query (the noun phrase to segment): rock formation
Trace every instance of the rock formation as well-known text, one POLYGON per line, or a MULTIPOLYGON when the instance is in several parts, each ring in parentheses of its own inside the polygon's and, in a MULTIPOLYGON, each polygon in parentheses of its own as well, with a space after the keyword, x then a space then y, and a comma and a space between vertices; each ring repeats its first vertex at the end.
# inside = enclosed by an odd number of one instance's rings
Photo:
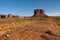
POLYGON ((9 14, 7 15, 0 15, 0 18, 18 18, 20 16, 9 14))
POLYGON ((34 11, 34 15, 32 16, 24 16, 24 17, 12 15, 13 14, 4 15, 0 15, 0 18, 38 18, 45 17, 49 17, 46 15, 45 14, 43 9, 35 9, 34 11))
POLYGON ((6 18, 6 15, 0 15, 0 18, 6 18))
POLYGON ((35 9, 34 11, 34 15, 31 17, 39 17, 37 18, 44 17, 49 17, 46 15, 45 14, 43 9, 35 9))

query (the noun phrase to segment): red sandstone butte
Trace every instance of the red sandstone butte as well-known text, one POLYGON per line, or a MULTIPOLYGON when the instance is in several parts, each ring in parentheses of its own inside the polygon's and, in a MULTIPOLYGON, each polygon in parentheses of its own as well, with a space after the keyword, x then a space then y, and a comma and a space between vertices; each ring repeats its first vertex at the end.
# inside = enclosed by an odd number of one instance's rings
POLYGON ((41 17, 48 17, 44 12, 44 10, 42 9, 35 9, 34 11, 34 15, 32 17, 40 18, 41 17))

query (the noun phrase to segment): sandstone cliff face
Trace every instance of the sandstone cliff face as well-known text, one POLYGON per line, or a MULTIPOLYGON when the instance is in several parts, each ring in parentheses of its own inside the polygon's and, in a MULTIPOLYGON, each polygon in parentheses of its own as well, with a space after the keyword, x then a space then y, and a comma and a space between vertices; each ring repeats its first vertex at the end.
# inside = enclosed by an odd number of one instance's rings
POLYGON ((39 17, 37 18, 42 17, 49 17, 46 15, 45 14, 43 9, 35 9, 34 11, 34 15, 31 17, 39 17))

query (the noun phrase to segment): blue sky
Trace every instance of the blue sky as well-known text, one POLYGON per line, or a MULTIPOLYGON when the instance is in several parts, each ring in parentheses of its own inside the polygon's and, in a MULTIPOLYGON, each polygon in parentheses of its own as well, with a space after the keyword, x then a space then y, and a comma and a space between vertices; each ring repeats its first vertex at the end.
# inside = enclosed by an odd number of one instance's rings
POLYGON ((52 16, 52 15, 55 16, 60 16, 60 0, 0 0, 0 14, 9 14, 10 13, 14 15, 26 16, 30 16, 34 14, 34 9, 44 9, 45 13, 46 14, 52 16))

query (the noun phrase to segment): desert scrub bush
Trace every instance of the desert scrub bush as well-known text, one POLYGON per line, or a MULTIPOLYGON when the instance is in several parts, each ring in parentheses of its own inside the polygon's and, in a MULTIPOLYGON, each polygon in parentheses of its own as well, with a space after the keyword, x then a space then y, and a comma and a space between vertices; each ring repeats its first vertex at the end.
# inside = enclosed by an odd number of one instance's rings
POLYGON ((10 29, 6 31, 10 31, 9 30, 11 31, 20 30, 26 27, 24 26, 20 26, 16 27, 8 28, 10 29))
POLYGON ((16 23, 14 22, 20 23, 24 21, 31 21, 29 19, 17 18, 6 18, 8 19, 4 18, 6 19, 1 19, 0 22, 0 24, 7 24, 16 23))
POLYGON ((3 31, 4 29, 5 28, 0 28, 0 31, 3 31))
POLYGON ((0 21, 0 24, 4 24, 4 21, 0 21))
POLYGON ((60 25, 60 18, 55 18, 54 20, 59 27, 60 25))
POLYGON ((60 18, 54 18, 52 19, 56 22, 60 22, 60 18))
POLYGON ((57 23, 58 26, 60 26, 60 23, 57 23))
POLYGON ((55 23, 54 26, 57 26, 55 23))
POLYGON ((33 20, 40 20, 38 21, 42 20, 45 20, 45 18, 36 18, 33 20))
POLYGON ((31 25, 27 25, 25 30, 29 31, 33 30, 33 26, 31 25))

